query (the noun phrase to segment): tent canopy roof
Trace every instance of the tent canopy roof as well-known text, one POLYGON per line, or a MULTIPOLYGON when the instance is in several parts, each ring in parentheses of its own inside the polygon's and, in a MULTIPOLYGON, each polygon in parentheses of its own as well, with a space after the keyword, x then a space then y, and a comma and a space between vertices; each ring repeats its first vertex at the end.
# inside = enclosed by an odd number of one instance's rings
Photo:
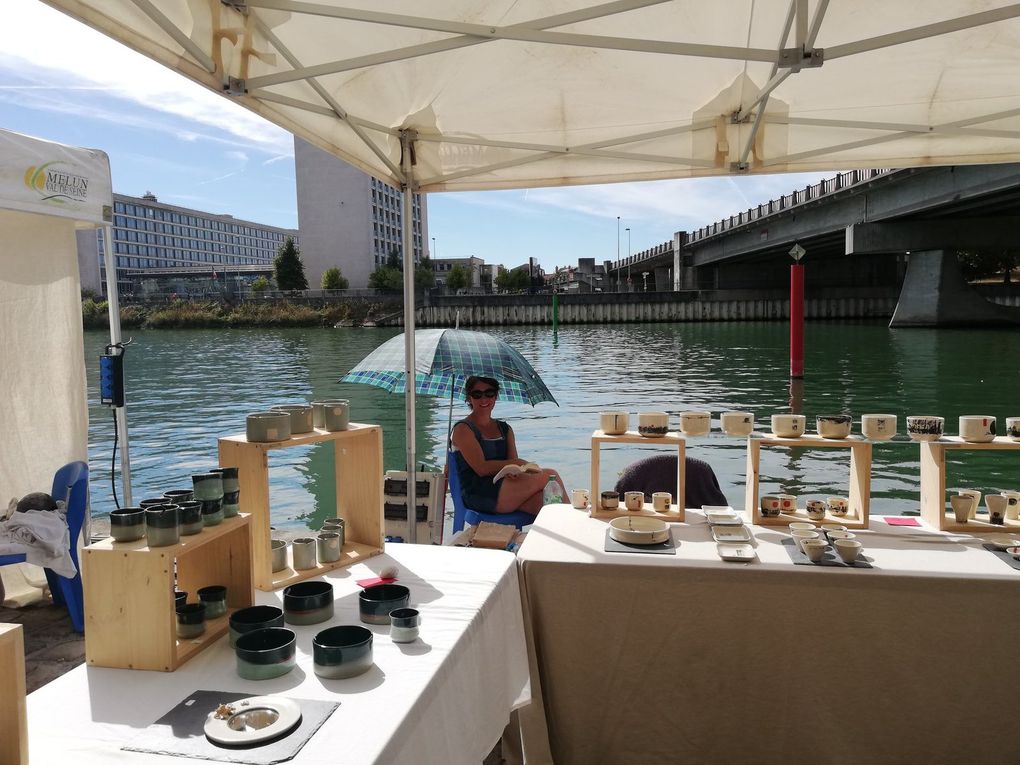
POLYGON ((44 0, 54 6, 214 90, 228 95, 266 118, 385 181, 402 185, 400 131, 413 131, 415 185, 422 191, 532 187, 731 174, 1020 161, 1020 6, 991 0, 734 0, 712 3, 692 0, 457 0, 423 3, 418 0, 160 0, 44 0))

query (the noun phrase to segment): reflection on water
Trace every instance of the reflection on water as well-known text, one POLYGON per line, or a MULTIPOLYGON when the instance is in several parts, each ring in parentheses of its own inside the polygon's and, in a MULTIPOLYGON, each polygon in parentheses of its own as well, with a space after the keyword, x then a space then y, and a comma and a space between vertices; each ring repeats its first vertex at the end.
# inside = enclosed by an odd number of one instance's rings
MULTIPOLYGON (((849 412, 856 416, 869 412, 895 413, 903 434, 906 414, 939 414, 947 418, 947 433, 956 433, 956 417, 968 414, 1020 415, 1015 393, 1020 372, 1010 360, 1020 357, 1020 333, 958 330, 890 330, 876 323, 810 323, 806 335, 806 378, 800 387, 788 380, 788 329, 782 322, 569 326, 554 334, 549 327, 490 328, 532 362, 561 405, 498 404, 498 415, 512 421, 522 457, 558 468, 570 488, 590 483, 590 437, 602 409, 683 411, 702 408, 713 412, 715 429, 709 437, 689 440, 688 453, 711 463, 732 505, 743 506, 746 444, 718 432, 718 412, 731 408, 755 411, 759 429, 767 428, 769 414, 800 409, 812 430, 814 415, 849 412)), ((190 483, 190 474, 215 465, 217 437, 243 431, 245 414, 273 405, 329 397, 350 398, 353 421, 379 424, 384 428, 385 468, 404 468, 404 398, 368 386, 337 383, 338 377, 399 330, 391 329, 291 329, 279 330, 137 331, 125 361, 135 500, 190 483)), ((335 503, 331 446, 321 445, 272 452, 271 479, 274 525, 317 523, 335 503)), ((784 490, 800 495, 846 493, 849 456, 844 450, 764 449, 761 468, 762 492, 784 490)), ((907 442, 874 445, 873 512, 896 513, 918 505, 918 446, 907 442)), ((104 333, 85 333, 90 403, 90 454, 94 514, 112 509, 109 471, 113 430, 110 413, 98 404, 96 360, 107 340, 104 333)), ((1011 454, 978 453, 952 456, 949 483, 989 491, 1020 487, 1020 473, 1011 454)), ((443 463, 449 401, 419 396, 417 411, 418 460, 431 470, 443 463)), ((602 450, 601 486, 611 485, 626 464, 663 447, 641 445, 602 450)), ((454 403, 455 421, 467 411, 462 401, 454 403)))

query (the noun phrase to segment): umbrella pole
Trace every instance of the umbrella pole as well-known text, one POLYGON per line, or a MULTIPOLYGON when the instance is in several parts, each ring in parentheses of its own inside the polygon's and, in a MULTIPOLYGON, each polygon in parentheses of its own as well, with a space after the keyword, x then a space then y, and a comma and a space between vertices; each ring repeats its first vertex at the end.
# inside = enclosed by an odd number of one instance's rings
POLYGON ((415 269, 414 246, 412 233, 414 182, 412 162, 413 142, 416 136, 416 131, 402 130, 400 134, 403 181, 402 190, 402 243, 404 290, 405 381, 406 464, 407 482, 407 528, 406 543, 417 543, 415 438, 416 434, 415 345, 414 284, 415 269))
MULTIPOLYGON (((452 430, 452 414, 455 391, 455 386, 451 383, 450 390, 450 401, 448 415, 448 426, 445 453, 446 464, 443 476, 443 505, 440 529, 440 544, 443 544, 445 533, 445 499, 449 485, 448 478, 448 474, 450 469, 449 458, 452 430)), ((458 308, 455 315, 455 329, 459 329, 459 319, 460 311, 458 308)), ((453 377, 455 382, 456 376, 453 377)))

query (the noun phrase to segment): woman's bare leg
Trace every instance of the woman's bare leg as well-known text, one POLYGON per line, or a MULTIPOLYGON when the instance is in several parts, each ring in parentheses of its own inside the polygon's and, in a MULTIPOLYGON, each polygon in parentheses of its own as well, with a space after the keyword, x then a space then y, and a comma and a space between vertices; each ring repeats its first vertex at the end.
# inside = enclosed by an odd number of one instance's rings
POLYGON ((536 515, 542 506, 543 490, 548 479, 544 473, 524 473, 515 478, 506 478, 502 481, 497 499, 496 512, 501 513, 507 513, 521 510, 536 515))

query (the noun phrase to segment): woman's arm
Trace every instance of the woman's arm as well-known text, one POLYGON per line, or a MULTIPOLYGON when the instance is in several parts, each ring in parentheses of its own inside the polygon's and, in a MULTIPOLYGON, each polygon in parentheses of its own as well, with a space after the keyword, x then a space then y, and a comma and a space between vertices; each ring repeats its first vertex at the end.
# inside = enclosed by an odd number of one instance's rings
POLYGON ((520 459, 517 450, 514 432, 511 426, 507 423, 507 433, 506 437, 507 441, 507 454, 509 461, 518 464, 525 464, 525 460, 520 459))
MULTIPOLYGON (((519 460, 515 459, 501 460, 486 460, 479 443, 474 434, 468 426, 461 423, 454 427, 452 438, 454 446, 460 451, 470 467, 478 476, 493 476, 506 465, 513 464, 520 464, 519 460)), ((512 443, 512 436, 508 436, 508 454, 512 443)))

